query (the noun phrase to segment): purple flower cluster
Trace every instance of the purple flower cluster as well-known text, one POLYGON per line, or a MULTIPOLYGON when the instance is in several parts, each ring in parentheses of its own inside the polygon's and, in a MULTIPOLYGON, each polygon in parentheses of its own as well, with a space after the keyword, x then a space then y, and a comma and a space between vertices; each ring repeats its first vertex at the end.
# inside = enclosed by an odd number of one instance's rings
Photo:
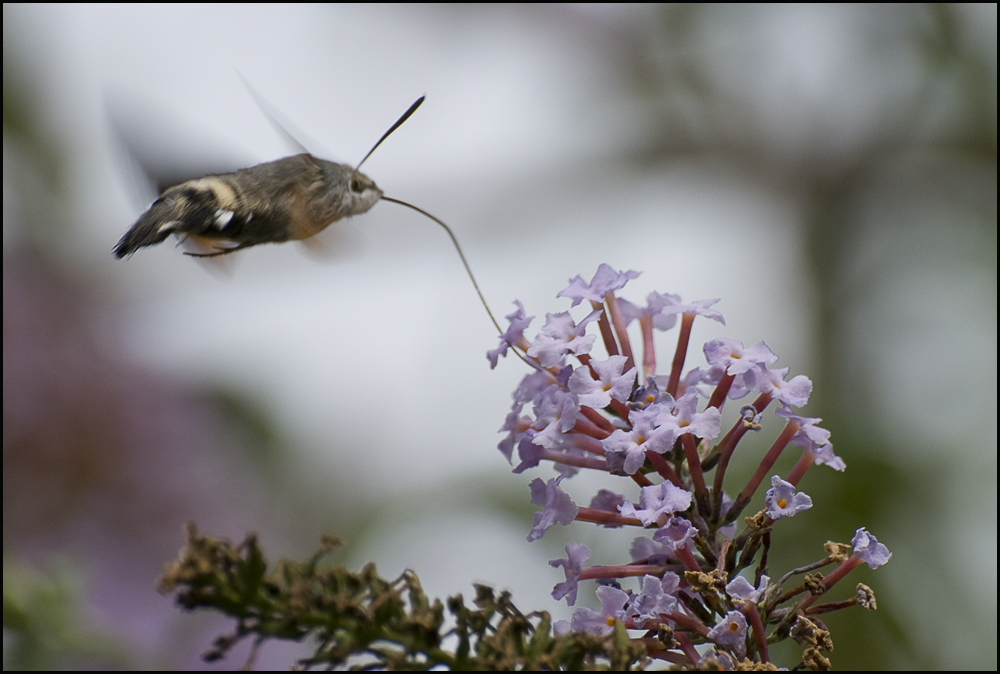
POLYGON ((578 275, 556 296, 570 299, 572 308, 587 301, 591 311, 576 322, 569 312, 550 313, 534 340, 524 335, 532 320, 518 301, 498 347, 487 354, 492 366, 513 347, 534 369, 518 384, 498 448, 512 465, 517 450, 516 474, 548 462, 559 473, 556 478, 531 482, 532 502, 540 506, 527 540, 539 540, 551 525, 582 521, 609 527, 632 526, 643 532, 630 547, 630 563, 585 567, 591 550, 574 542, 566 547, 567 557, 549 563, 564 570, 565 580, 556 585, 553 596, 575 605, 580 581, 595 579, 602 609, 577 608, 570 622, 556 623, 556 634, 577 630, 607 636, 618 621, 630 630, 642 630, 650 657, 694 668, 706 654, 695 645, 713 643, 718 661, 767 663, 769 638, 789 636, 800 621, 822 626, 816 615, 832 607, 812 603, 855 566, 865 562, 874 568, 888 561, 892 554, 862 527, 854 537, 854 554, 847 556, 846 546, 829 544, 821 560, 771 581, 764 571, 774 523, 812 507, 811 498, 795 489, 811 466, 822 464, 843 472, 845 463, 833 453, 829 432, 819 426, 820 419, 799 416, 792 408, 806 405, 813 385, 803 374, 789 378, 787 369, 769 368, 778 358, 762 341, 748 347, 728 338, 713 339, 702 346, 706 364, 685 370, 692 325, 698 316, 725 324, 712 299, 685 304, 678 295, 649 293, 644 307, 615 297, 639 272, 618 272, 603 263, 589 283, 578 275), (763 429, 765 410, 773 404, 778 435, 749 480, 733 497, 722 490, 729 462, 745 433, 763 429), (623 479, 623 493, 602 489, 586 507, 576 504, 560 484, 585 468, 623 479), (788 476, 773 475, 757 514, 739 519, 789 444, 802 451, 788 476), (678 328, 677 343, 667 371, 659 372, 653 332, 678 328), (723 412, 726 402, 749 397, 729 426, 724 426, 723 412), (628 328, 637 323, 642 354, 636 355, 628 328), (801 576, 829 564, 839 564, 827 577, 801 576), (634 576, 640 583, 636 591, 623 589, 619 581, 634 576), (752 567, 759 551, 764 550, 750 580, 739 572, 752 567), (606 356, 591 355, 600 336, 606 356))

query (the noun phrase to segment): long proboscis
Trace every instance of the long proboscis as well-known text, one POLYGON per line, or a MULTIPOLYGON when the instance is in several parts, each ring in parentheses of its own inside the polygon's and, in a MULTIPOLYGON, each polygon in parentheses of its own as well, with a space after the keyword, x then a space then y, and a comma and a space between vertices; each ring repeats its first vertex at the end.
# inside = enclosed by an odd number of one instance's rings
MULTIPOLYGON (((455 247, 457 252, 482 304, 487 312, 492 322, 500 334, 504 333, 489 307, 468 263, 459 243, 451 228, 441 220, 422 209, 411 204, 391 197, 383 196, 382 200, 398 204, 409 208, 427 217, 441 226, 447 233, 455 247)), ((538 365, 528 360, 518 349, 515 345, 508 343, 511 348, 518 357, 530 366, 537 369, 538 365)))
POLYGON ((478 285, 456 237, 450 228, 441 220, 420 208, 406 202, 383 195, 382 200, 388 201, 394 203, 407 207, 425 216, 437 223, 447 232, 457 251, 468 275, 479 297, 491 320, 501 335, 503 331, 489 307, 478 285))
POLYGON ((390 128, 378 141, 355 168, 355 170, 360 169, 361 165, 365 162, 383 141, 408 119, 419 107, 425 101, 425 96, 420 96, 410 107, 390 128))

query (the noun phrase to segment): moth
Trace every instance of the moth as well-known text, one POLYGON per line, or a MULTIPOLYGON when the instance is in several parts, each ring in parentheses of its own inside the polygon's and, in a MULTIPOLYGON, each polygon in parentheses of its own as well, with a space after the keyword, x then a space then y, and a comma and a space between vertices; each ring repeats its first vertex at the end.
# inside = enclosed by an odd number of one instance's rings
MULTIPOLYGON (((385 133, 356 167, 320 159, 307 152, 228 173, 209 175, 182 183, 164 191, 130 228, 113 249, 114 256, 121 260, 141 248, 160 243, 172 234, 207 251, 184 253, 196 257, 216 257, 264 243, 280 243, 312 237, 342 218, 365 213, 381 200, 405 206, 434 221, 447 232, 482 303, 498 332, 503 333, 478 285, 456 237, 446 223, 424 210, 404 201, 386 196, 371 178, 358 170, 382 142, 411 116, 426 98, 422 95, 385 133)), ((258 94, 244 81, 264 112, 286 137, 301 146, 264 107, 258 94)))
POLYGON ((158 244, 173 234, 207 252, 187 252, 194 257, 216 257, 264 243, 279 243, 312 237, 342 218, 366 213, 382 198, 419 210, 409 204, 386 197, 372 179, 359 171, 362 164, 386 138, 409 118, 425 100, 422 95, 382 137, 356 167, 320 159, 306 152, 229 173, 209 175, 182 183, 164 191, 138 219, 114 247, 113 253, 117 259, 128 257, 141 248, 158 244))

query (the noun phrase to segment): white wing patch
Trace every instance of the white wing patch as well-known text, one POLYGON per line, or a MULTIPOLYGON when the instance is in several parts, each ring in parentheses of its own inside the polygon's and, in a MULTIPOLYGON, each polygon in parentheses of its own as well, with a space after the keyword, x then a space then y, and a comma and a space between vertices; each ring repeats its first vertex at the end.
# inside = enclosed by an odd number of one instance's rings
POLYGON ((218 209, 215 214, 215 225, 219 230, 223 230, 231 221, 234 215, 234 211, 223 209, 218 209))

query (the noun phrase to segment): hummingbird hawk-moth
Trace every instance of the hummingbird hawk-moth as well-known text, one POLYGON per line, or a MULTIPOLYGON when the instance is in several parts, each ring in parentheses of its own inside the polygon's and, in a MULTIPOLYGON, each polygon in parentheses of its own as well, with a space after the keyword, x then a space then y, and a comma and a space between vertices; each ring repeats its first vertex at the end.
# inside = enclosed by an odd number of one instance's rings
POLYGON ((129 256, 140 248, 160 243, 172 234, 192 241, 210 252, 186 253, 198 257, 215 257, 265 243, 279 243, 310 238, 342 218, 367 212, 381 199, 399 201, 385 197, 373 180, 358 170, 375 149, 425 101, 421 96, 383 136, 356 167, 320 159, 307 152, 228 173, 206 176, 179 184, 164 191, 138 219, 116 245, 113 252, 118 259, 129 256))
MULTIPOLYGON (((497 330, 503 332, 488 306, 454 233, 443 221, 410 203, 386 196, 373 180, 358 170, 383 141, 410 117, 426 98, 422 95, 385 133, 356 167, 320 159, 307 152, 229 173, 209 175, 182 183, 164 191, 138 219, 115 246, 114 255, 119 259, 129 256, 139 249, 160 243, 172 234, 209 252, 186 252, 193 257, 216 257, 261 244, 308 239, 342 218, 367 212, 380 200, 405 206, 431 219, 447 232, 482 303, 497 330)), ((281 131, 299 145, 263 106, 262 100, 247 83, 257 102, 281 131)))

